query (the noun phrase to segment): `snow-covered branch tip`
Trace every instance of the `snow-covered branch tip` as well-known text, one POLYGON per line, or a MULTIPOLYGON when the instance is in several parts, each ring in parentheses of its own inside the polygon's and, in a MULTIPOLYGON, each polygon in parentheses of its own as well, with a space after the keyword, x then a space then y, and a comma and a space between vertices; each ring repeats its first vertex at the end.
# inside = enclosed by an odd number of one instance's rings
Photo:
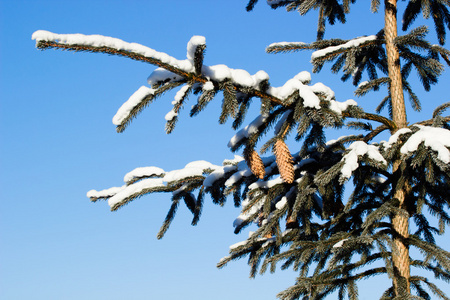
POLYGON ((231 86, 234 90, 245 89, 246 94, 268 100, 277 104, 283 104, 282 100, 273 95, 267 93, 260 87, 263 82, 268 82, 269 77, 266 72, 260 71, 253 75, 244 70, 230 68, 223 64, 210 66, 203 65, 203 57, 206 46, 204 36, 193 36, 187 44, 187 59, 179 60, 167 54, 136 43, 129 43, 116 38, 99 35, 67 34, 58 34, 42 30, 33 33, 32 38, 36 43, 37 49, 58 49, 74 51, 82 51, 122 56, 135 60, 149 63, 159 67, 148 77, 148 82, 151 88, 142 88, 130 98, 113 119, 113 123, 118 126, 118 131, 121 132, 135 115, 150 101, 169 88, 173 88, 173 84, 192 83, 208 86, 213 82, 216 90, 221 86, 217 83, 231 82, 231 86))
MULTIPOLYGON (((172 73, 188 80, 204 84, 209 80, 220 82, 229 79, 234 84, 242 87, 253 88, 253 92, 255 96, 263 98, 269 98, 271 101, 281 103, 281 101, 272 95, 268 95, 259 90, 259 84, 263 81, 267 81, 269 78, 266 72, 260 71, 253 75, 244 70, 230 68, 224 65, 207 66, 203 65, 203 53, 206 46, 204 36, 193 36, 188 43, 187 48, 187 59, 183 60, 179 60, 167 54, 136 43, 129 43, 116 38, 99 35, 67 34, 58 34, 43 30, 38 30, 32 34, 32 39, 36 41, 36 47, 39 49, 47 49, 56 48, 64 50, 95 52, 122 56, 156 65, 172 73)), ((168 75, 162 74, 159 70, 150 76, 152 80, 157 79, 159 83, 164 78, 155 78, 168 75)))
MULTIPOLYGON (((127 57, 132 59, 149 63, 163 68, 171 72, 180 76, 189 78, 195 75, 194 57, 197 47, 205 45, 205 38, 201 36, 196 36, 192 37, 188 44, 188 51, 187 55, 188 59, 184 60, 179 60, 163 52, 159 52, 155 50, 137 43, 130 43, 116 38, 99 35, 67 34, 58 34, 43 30, 38 30, 32 34, 32 39, 36 41, 36 47, 39 49, 47 49, 56 48, 64 50, 79 51, 84 51, 98 53, 105 53, 113 55, 117 55, 127 57)), ((207 82, 205 78, 195 78, 196 81, 207 82)))
POLYGON ((311 62, 319 59, 329 59, 329 56, 335 56, 351 48, 362 47, 372 44, 378 39, 377 35, 371 35, 369 36, 365 36, 354 39, 349 40, 344 43, 340 45, 328 47, 316 51, 312 53, 311 58, 311 62))
POLYGON ((144 195, 156 192, 170 192, 175 195, 183 191, 184 183, 190 180, 195 179, 202 183, 210 172, 222 168, 205 161, 195 161, 188 164, 182 169, 166 172, 162 169, 157 167, 141 167, 135 169, 124 176, 125 185, 121 187, 114 187, 100 191, 92 190, 86 194, 94 203, 98 200, 108 200, 108 204, 113 212, 131 201, 144 195))

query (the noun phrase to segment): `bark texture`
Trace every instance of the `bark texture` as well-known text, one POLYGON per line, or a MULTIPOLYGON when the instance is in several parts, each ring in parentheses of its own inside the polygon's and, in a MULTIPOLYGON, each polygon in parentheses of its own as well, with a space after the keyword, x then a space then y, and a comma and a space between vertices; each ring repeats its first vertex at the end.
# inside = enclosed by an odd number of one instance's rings
MULTIPOLYGON (((407 126, 406 112, 404 100, 399 52, 394 42, 397 35, 397 0, 385 0, 385 32, 386 50, 390 83, 390 87, 392 114, 392 119, 398 129, 403 128, 407 126)), ((394 238, 394 249, 392 249, 393 262, 396 275, 393 280, 396 295, 399 296, 404 293, 410 294, 410 269, 409 248, 406 241, 409 235, 409 217, 406 211, 405 194, 405 187, 399 187, 393 196, 398 199, 400 203, 400 208, 406 213, 394 215, 392 219, 393 228, 397 234, 394 238)), ((400 161, 395 161, 393 167, 393 173, 397 172, 400 165, 400 161)))

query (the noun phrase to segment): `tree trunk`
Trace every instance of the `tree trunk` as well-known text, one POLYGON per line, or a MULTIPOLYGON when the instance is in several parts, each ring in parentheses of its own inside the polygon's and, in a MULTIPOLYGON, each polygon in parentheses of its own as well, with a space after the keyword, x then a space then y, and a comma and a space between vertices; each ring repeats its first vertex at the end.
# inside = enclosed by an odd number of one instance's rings
MULTIPOLYGON (((399 236, 394 237, 394 245, 395 249, 392 249, 392 254, 395 276, 393 280, 396 295, 401 297, 405 292, 410 295, 410 269, 409 246, 405 243, 405 239, 409 237, 409 217, 405 205, 405 188, 396 191, 394 197, 400 201, 400 207, 403 211, 403 214, 395 214, 392 220, 393 228, 398 235, 399 236)), ((399 162, 395 163, 399 165, 399 162)))
MULTIPOLYGON (((398 49, 394 43, 394 40, 397 36, 397 0, 385 0, 385 33, 387 60, 390 83, 390 87, 392 114, 392 118, 398 129, 402 128, 407 126, 405 105, 404 100, 400 62, 398 49)), ((392 219, 393 228, 397 232, 398 236, 394 237, 394 249, 392 249, 392 255, 395 272, 396 274, 393 279, 395 294, 399 296, 404 293, 410 294, 410 271, 409 248, 405 241, 409 234, 409 217, 406 209, 405 200, 406 188, 404 187, 397 190, 393 196, 400 201, 400 208, 404 210, 405 214, 395 214, 392 219)), ((393 173, 397 171, 400 165, 401 161, 394 161, 393 168, 393 173)))
POLYGON ((394 43, 394 40, 397 36, 397 0, 385 0, 385 32, 386 48, 388 68, 390 83, 391 102, 392 108, 393 120, 399 129, 407 126, 406 118, 406 113, 404 101, 399 54, 398 49, 394 43))

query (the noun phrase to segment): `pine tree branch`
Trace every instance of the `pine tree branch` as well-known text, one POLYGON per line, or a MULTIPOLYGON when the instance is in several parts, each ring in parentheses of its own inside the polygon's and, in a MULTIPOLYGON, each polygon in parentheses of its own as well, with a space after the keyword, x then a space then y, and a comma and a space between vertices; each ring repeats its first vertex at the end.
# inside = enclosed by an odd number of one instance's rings
MULTIPOLYGON (((360 119, 363 119, 371 121, 376 121, 383 124, 388 127, 391 131, 395 131, 398 128, 396 124, 391 120, 382 116, 375 114, 367 113, 363 113, 360 117, 360 119)), ((345 112, 343 112, 342 115, 344 117, 352 117, 349 113, 345 112)))
MULTIPOLYGON (((127 57, 134 60, 148 63, 165 69, 175 74, 186 78, 186 80, 199 83, 206 83, 208 79, 200 75, 184 71, 169 64, 163 62, 155 58, 145 56, 130 51, 120 50, 105 46, 101 47, 90 46, 86 45, 66 44, 50 41, 38 40, 36 47, 42 50, 55 48, 58 49, 79 52, 104 53, 111 55, 115 55, 123 57, 127 57)), ((271 95, 253 88, 249 88, 248 94, 263 99, 267 99, 274 103, 281 105, 285 103, 280 99, 271 95)), ((237 92, 240 89, 235 85, 232 86, 237 92)))
MULTIPOLYGON (((79 52, 104 53, 123 57, 127 57, 134 60, 145 62, 163 68, 192 82, 205 83, 209 80, 200 74, 188 72, 162 61, 156 58, 150 57, 137 53, 131 51, 121 50, 106 46, 96 47, 97 46, 60 43, 56 41, 38 40, 36 47, 43 50, 56 48, 57 49, 79 52)), ((287 106, 288 104, 281 99, 252 87, 245 87, 245 94, 267 100, 278 105, 287 106)), ((367 113, 363 113, 362 119, 370 120, 379 122, 389 127, 390 130, 395 130, 396 126, 393 122, 381 116, 367 113)), ((235 84, 232 84, 233 89, 240 92, 240 87, 235 84)), ((342 117, 350 117, 350 114, 344 112, 342 117)), ((364 43, 365 46, 368 43, 364 43)))
POLYGON ((312 54, 311 59, 314 64, 320 61, 326 61, 331 60, 338 56, 351 50, 357 47, 361 49, 370 46, 378 45, 383 42, 376 38, 369 40, 374 37, 370 36, 369 37, 359 38, 364 41, 355 46, 355 43, 357 43, 358 39, 350 40, 340 45, 328 47, 318 50, 312 54), (364 40, 364 38, 367 39, 368 40, 364 40))
POLYGON ((165 69, 173 73, 194 81, 204 83, 208 80, 207 79, 196 75, 192 73, 186 72, 169 64, 163 62, 155 58, 149 57, 136 53, 129 51, 124 50, 120 50, 110 47, 105 46, 99 47, 85 45, 67 44, 62 44, 54 41, 50 41, 38 40, 36 46, 37 48, 43 50, 56 48, 57 49, 80 52, 103 53, 125 57, 138 61, 149 63, 165 69))
MULTIPOLYGON (((415 123, 415 124, 428 126, 433 124, 434 120, 433 119, 429 119, 429 120, 422 121, 415 123)), ((442 120, 444 122, 450 122, 450 116, 445 116, 447 117, 443 117, 442 120)))
POLYGON ((379 134, 385 130, 389 129, 389 127, 388 126, 383 124, 370 132, 370 133, 365 136, 363 140, 366 142, 368 142, 378 135, 379 134))

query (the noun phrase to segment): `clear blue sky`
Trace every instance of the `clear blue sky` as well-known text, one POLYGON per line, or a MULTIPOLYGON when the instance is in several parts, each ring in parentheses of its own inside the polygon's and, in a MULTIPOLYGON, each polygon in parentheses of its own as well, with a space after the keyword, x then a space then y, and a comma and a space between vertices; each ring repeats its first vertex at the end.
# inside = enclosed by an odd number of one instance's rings
MULTIPOLYGON (((216 1, 204 0, 182 1, 127 0, 89 1, 0 0, 0 188, 0 299, 10 300, 23 299, 44 300, 57 299, 168 299, 274 299, 277 293, 293 284, 296 275, 289 271, 279 272, 249 280, 246 261, 233 262, 220 271, 214 265, 228 253, 228 246, 244 239, 247 232, 237 236, 233 234, 232 222, 239 213, 229 202, 223 209, 207 201, 199 226, 190 227, 190 214, 182 206, 166 237, 158 242, 156 234, 170 206, 170 195, 156 195, 141 198, 117 212, 111 213, 106 203, 91 204, 85 193, 91 189, 101 189, 122 185, 123 175, 136 167, 153 165, 169 170, 181 168, 190 161, 204 159, 216 164, 233 157, 225 145, 233 134, 230 124, 218 126, 220 97, 198 118, 190 119, 185 111, 172 135, 164 134, 164 116, 171 108, 172 94, 168 94, 149 107, 121 134, 116 133, 111 119, 122 103, 145 82, 154 67, 127 59, 96 54, 36 50, 30 34, 39 29, 62 33, 100 34, 140 43, 180 59, 185 58, 186 44, 193 35, 205 35, 207 47, 205 63, 209 65, 222 63, 234 68, 246 69, 252 74, 261 69, 269 73, 273 86, 279 86, 302 70, 312 71, 308 53, 268 55, 264 50, 270 43, 284 41, 314 41, 316 13, 304 17, 281 10, 273 11, 262 1, 251 14, 245 11, 246 0, 216 1)), ((356 5, 347 25, 328 29, 326 37, 352 38, 357 36, 374 34, 383 26, 382 14, 371 14, 369 4, 356 5)), ((430 118, 433 107, 448 100, 449 77, 447 73, 429 94, 422 94, 424 113, 411 118, 430 118)), ((329 67, 325 67, 321 74, 313 74, 313 82, 321 81, 332 88, 340 101, 353 97, 353 87, 328 72, 329 67)), ((369 300, 380 291, 380 286, 372 281, 359 291, 369 300)), ((357 100, 364 108, 376 106, 375 96, 357 100)), ((444 248, 450 248, 450 242, 444 241, 444 248)))

